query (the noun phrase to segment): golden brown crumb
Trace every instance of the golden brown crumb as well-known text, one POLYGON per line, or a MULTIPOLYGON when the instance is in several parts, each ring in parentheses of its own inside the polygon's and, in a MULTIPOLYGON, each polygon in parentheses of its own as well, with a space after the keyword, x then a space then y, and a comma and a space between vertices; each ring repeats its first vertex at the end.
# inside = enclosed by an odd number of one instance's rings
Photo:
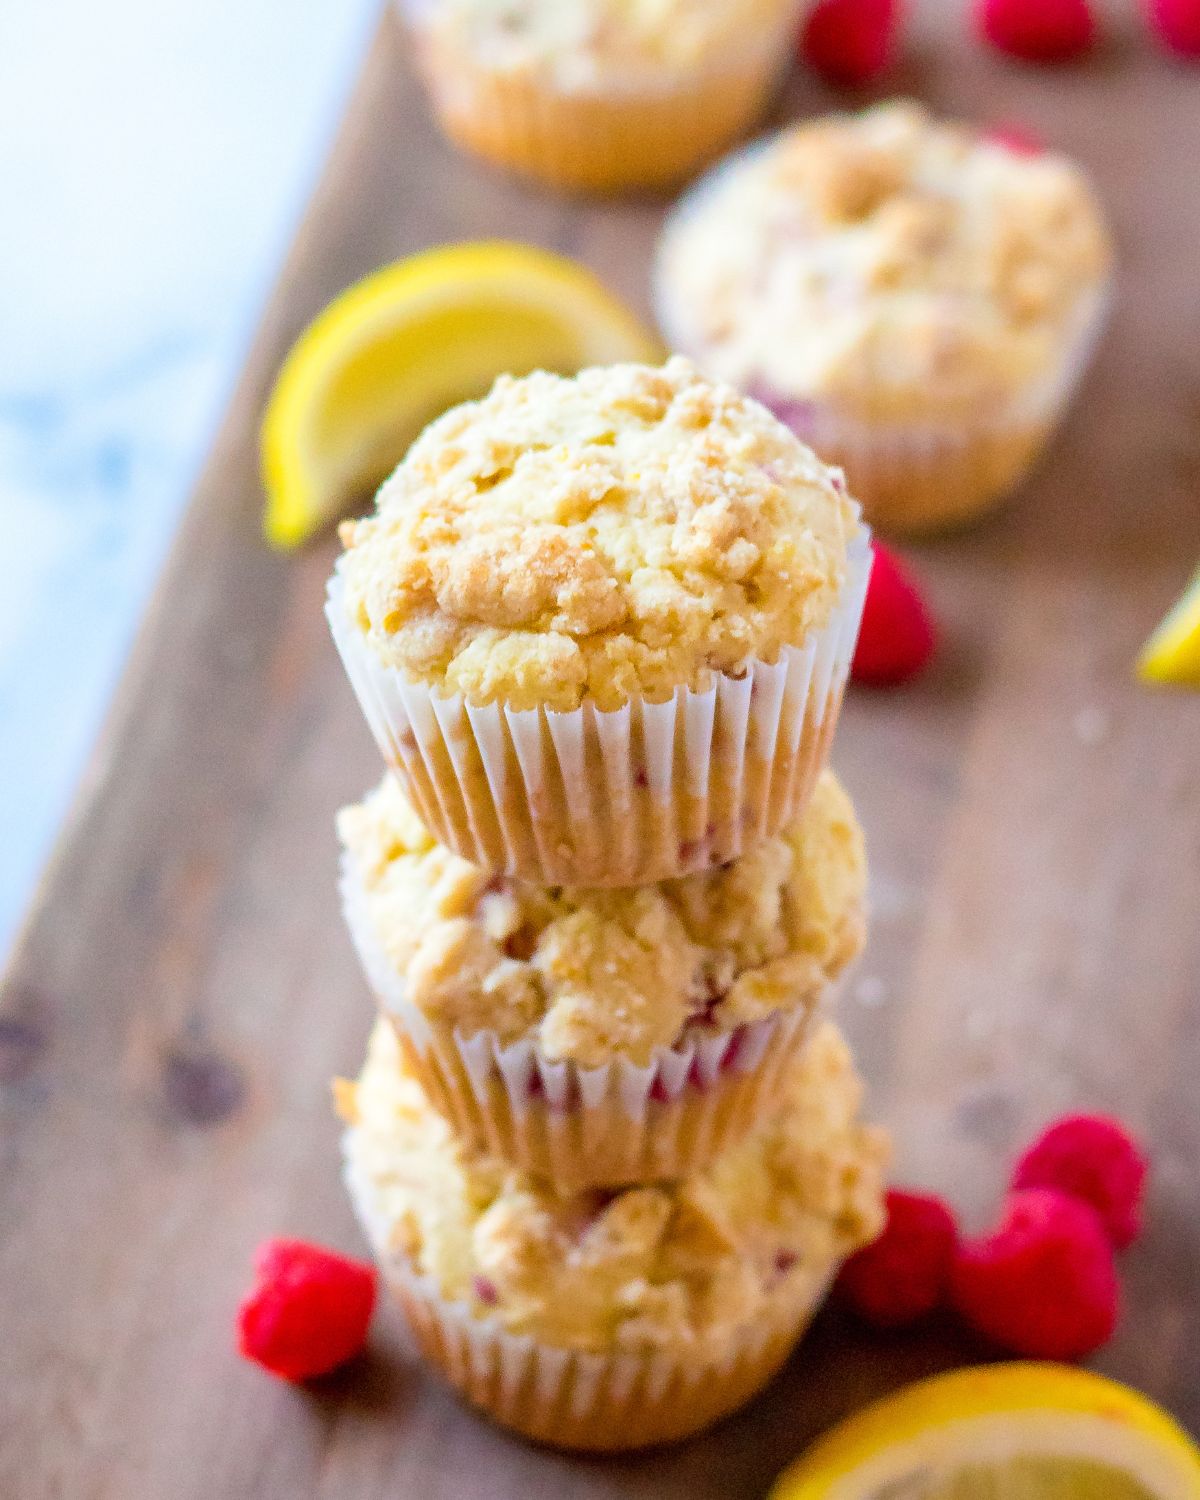
POLYGON ((410 678, 475 703, 571 710, 588 698, 602 709, 616 708, 636 695, 663 702, 680 687, 706 688, 716 671, 737 672, 755 657, 771 661, 827 622, 843 583, 848 538, 857 530, 856 511, 840 479, 762 407, 702 377, 682 359, 659 369, 629 365, 590 370, 571 380, 541 372, 520 380, 502 377, 485 400, 456 408, 428 427, 380 493, 374 516, 342 528, 346 609, 381 658, 410 678))
POLYGON ((724 61, 730 49, 794 12, 794 0, 503 0, 435 0, 423 8, 421 27, 436 36, 441 45, 458 47, 499 73, 536 73, 566 90, 616 82, 628 87, 631 72, 686 68, 724 61))
POLYGON ((546 889, 490 875, 433 842, 393 778, 339 816, 339 833, 349 857, 349 879, 372 935, 409 1003, 431 1020, 469 1035, 488 1028, 505 1041, 532 1037, 547 1056, 593 1067, 621 1055, 644 1065, 655 1049, 677 1043, 690 1023, 727 1030, 788 1007, 815 1004, 832 979, 858 954, 864 939, 865 856, 862 835, 849 799, 831 771, 819 779, 809 806, 794 824, 723 867, 662 883, 623 890, 546 889))
POLYGON ((712 1355, 737 1338, 794 1276, 816 1291, 838 1260, 875 1236, 882 1223, 882 1175, 889 1151, 884 1134, 859 1122, 861 1086, 844 1043, 832 1024, 823 1025, 789 1074, 783 1105, 757 1132, 719 1158, 709 1170, 682 1183, 562 1197, 493 1158, 469 1155, 408 1074, 390 1027, 379 1023, 359 1085, 359 1123, 346 1136, 347 1176, 356 1205, 380 1253, 403 1255, 412 1268, 435 1279, 444 1297, 469 1303, 474 1312, 556 1345, 592 1349, 694 1346, 712 1355))
POLYGON ((1100 209, 1079 169, 1058 154, 1021 155, 965 127, 936 121, 919 105, 901 102, 793 127, 714 177, 668 228, 659 258, 660 295, 669 333, 715 374, 770 397, 829 400, 848 413, 879 421, 975 414, 1006 401, 1052 367, 1085 297, 1099 297, 1111 268, 1111 247, 1100 209))

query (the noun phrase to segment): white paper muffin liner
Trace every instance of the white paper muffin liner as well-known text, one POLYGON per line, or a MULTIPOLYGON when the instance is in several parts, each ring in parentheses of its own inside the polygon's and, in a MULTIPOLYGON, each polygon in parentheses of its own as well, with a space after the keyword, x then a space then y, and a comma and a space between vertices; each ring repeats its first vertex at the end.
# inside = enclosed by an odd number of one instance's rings
POLYGON ((325 612, 343 663, 382 755, 400 777, 426 826, 439 841, 475 864, 543 885, 629 886, 667 879, 728 862, 800 814, 828 755, 856 642, 871 563, 869 530, 859 525, 849 544, 845 580, 829 621, 800 648, 785 647, 775 664, 753 659, 739 676, 716 674, 713 686, 699 693, 682 687, 663 704, 637 699, 606 713, 589 702, 570 712, 472 705, 458 695, 440 696, 381 661, 362 630, 348 617, 339 570, 330 581, 325 612))
POLYGON ((396 0, 397 9, 412 37, 418 64, 439 123, 455 142, 496 163, 564 190, 601 192, 675 185, 755 124, 765 110, 787 66, 800 4, 783 4, 775 20, 749 29, 716 57, 690 66, 634 68, 606 77, 559 75, 544 69, 495 67, 454 38, 441 35, 436 24, 438 7, 427 0, 396 0))
POLYGON ((732 1412, 758 1392, 784 1363, 819 1307, 837 1270, 837 1263, 797 1263, 767 1303, 762 1313, 718 1354, 697 1349, 595 1352, 557 1347, 505 1329, 497 1320, 475 1317, 467 1305, 444 1298, 433 1278, 418 1274, 404 1255, 388 1251, 387 1227, 373 1221, 370 1195, 348 1170, 347 1183, 356 1210, 376 1251, 386 1285, 403 1307, 420 1352, 468 1402, 497 1423, 535 1441, 569 1449, 618 1452, 686 1438, 732 1412))
POLYGON ((1012 401, 1007 409, 984 418, 952 423, 872 423, 848 416, 820 402, 796 402, 760 386, 752 392, 827 462, 841 465, 875 526, 888 534, 909 535, 935 532, 971 521, 1000 503, 1032 469, 1085 374, 1106 321, 1108 296, 1097 294, 1082 298, 1074 327, 1065 335, 1057 362, 1047 376, 1012 401))
POLYGON ((343 858, 341 890, 346 923, 371 988, 396 1031, 410 1065, 432 1103, 469 1147, 499 1156, 564 1193, 688 1176, 749 1134, 770 1112, 781 1092, 789 1065, 807 1042, 824 998, 809 997, 759 1020, 659 1049, 645 1066, 624 1058, 593 1068, 547 1058, 531 1040, 505 1042, 490 1029, 466 1037, 457 1029, 437 1026, 406 998, 403 976, 388 959, 374 931, 352 859, 343 858))
MULTIPOLYGON (((762 402, 824 461, 841 467, 870 524, 883 533, 905 535, 936 532, 970 521, 1000 503, 1030 471, 1085 375, 1106 323, 1111 300, 1111 284, 1081 293, 1052 366, 1001 409, 977 418, 935 421, 875 421, 839 410, 831 401, 781 392, 760 376, 747 384, 747 394, 762 402)), ((758 142, 726 158, 677 204, 661 233, 653 274, 653 298, 656 318, 670 348, 706 368, 708 348, 668 271, 665 249, 670 238, 703 203, 724 174, 766 148, 770 140, 758 142)))

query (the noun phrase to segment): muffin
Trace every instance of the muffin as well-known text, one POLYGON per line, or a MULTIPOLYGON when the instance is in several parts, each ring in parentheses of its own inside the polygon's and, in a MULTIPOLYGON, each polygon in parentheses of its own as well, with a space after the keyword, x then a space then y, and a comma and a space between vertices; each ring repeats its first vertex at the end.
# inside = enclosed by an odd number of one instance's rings
POLYGON ((937 122, 917 104, 893 103, 794 127, 721 165, 682 202, 664 228, 655 271, 658 316, 671 345, 766 403, 827 461, 842 466, 872 525, 895 534, 931 531, 969 520, 1002 498, 1030 469, 1081 377, 1103 322, 1111 274, 1111 245, 1098 204, 1079 170, 1058 153, 1035 153, 962 126, 937 122))
POLYGON ((633 1448, 680 1438, 716 1420, 753 1395, 780 1366, 809 1320, 841 1259, 874 1237, 882 1227, 881 1178, 887 1152, 885 1136, 859 1122, 860 1085, 839 1034, 827 1024, 786 1074, 783 1106, 757 1133, 726 1152, 705 1172, 674 1184, 562 1197, 498 1159, 470 1151, 424 1097, 388 1027, 377 1027, 360 1080, 338 1085, 338 1105, 349 1126, 345 1139, 346 1178, 356 1211, 423 1352, 461 1394, 496 1421, 540 1442, 582 1449, 633 1448))
POLYGON ((862 836, 849 800, 831 772, 825 772, 803 817, 728 866, 657 885, 619 891, 537 887, 490 875, 433 842, 392 777, 338 819, 344 850, 342 889, 347 921, 366 974, 428 1096, 470 1147, 503 1157, 564 1191, 684 1175, 702 1165, 776 1107, 788 1061, 807 1042, 822 996, 863 945, 865 866, 862 836))
POLYGON ((685 360, 663 367, 611 366, 566 379, 546 373, 500 379, 486 399, 457 407, 429 426, 381 490, 373 516, 341 529, 346 549, 331 581, 327 612, 337 645, 386 762, 398 773, 427 828, 452 850, 482 867, 544 884, 635 886, 727 862, 800 812, 828 752, 858 628, 870 559, 868 537, 839 472, 826 467, 762 406, 700 376, 685 360))
POLYGON ((496 163, 561 188, 601 192, 675 184, 754 123, 765 108, 788 59, 798 8, 797 0, 400 0, 436 113, 453 141, 496 163))

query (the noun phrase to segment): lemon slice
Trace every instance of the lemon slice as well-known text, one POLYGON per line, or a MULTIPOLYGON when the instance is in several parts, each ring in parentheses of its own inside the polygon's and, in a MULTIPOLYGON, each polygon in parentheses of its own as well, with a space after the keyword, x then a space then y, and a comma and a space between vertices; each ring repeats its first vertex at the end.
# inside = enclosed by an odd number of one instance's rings
POLYGON ((426 423, 453 403, 484 394, 499 373, 525 374, 539 367, 570 374, 587 365, 661 359, 660 345, 587 269, 568 259, 516 242, 479 242, 439 247, 385 267, 349 288, 331 303, 300 336, 284 362, 267 407, 261 433, 262 473, 267 496, 265 531, 270 542, 291 547, 368 494, 384 479, 426 423))
POLYGON ((1198 570, 1183 595, 1154 632, 1144 647, 1138 659, 1138 673, 1145 681, 1200 687, 1200 570, 1198 570))
POLYGON ((1165 1413, 1134 1391, 1098 1375, 1060 1364, 1014 1363, 956 1371, 909 1387, 870 1406, 819 1440, 779 1481, 770 1500, 1197 1500, 1200 1495, 1200 1452, 1165 1413))

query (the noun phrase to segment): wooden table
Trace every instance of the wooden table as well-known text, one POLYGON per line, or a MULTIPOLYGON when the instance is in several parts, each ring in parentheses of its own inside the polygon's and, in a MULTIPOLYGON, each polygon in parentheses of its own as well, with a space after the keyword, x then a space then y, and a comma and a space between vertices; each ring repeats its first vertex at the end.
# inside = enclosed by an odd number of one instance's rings
MULTIPOLYGON (((310 1394, 279 1385, 233 1357, 232 1316, 257 1240, 282 1230, 360 1246, 341 1187, 327 1080, 359 1061, 371 1010, 336 911, 332 812, 377 776, 377 760, 330 645, 320 607, 333 541, 281 558, 261 545, 255 434, 263 397, 287 343, 323 302, 366 269, 426 243, 492 233, 534 239, 581 256, 639 307, 660 204, 575 205, 524 189, 452 154, 434 135, 390 24, 384 26, 192 503, 90 773, 11 965, 0 1003, 0 1488, 4 1500, 271 1497, 755 1496, 811 1435, 879 1389, 977 1353, 946 1330, 879 1341, 827 1315, 768 1394, 711 1435, 662 1455, 600 1463, 529 1450, 473 1419, 413 1364, 396 1314, 381 1316, 368 1360, 310 1394)), ((1084 395, 1039 477, 995 524, 919 555, 947 633, 940 665, 919 685, 891 695, 852 694, 835 758, 859 803, 873 857, 874 935, 842 1013, 872 1087, 872 1112, 896 1129, 898 1179, 937 1185, 976 1223, 995 1205, 1009 1154, 1040 1121, 1072 1104, 1121 1111, 1153 1142, 1156 1165, 1147 1236, 1129 1258, 1125 1325, 1099 1362, 1200 1425, 1200 697, 1150 693, 1130 678, 1131 657, 1200 554, 1200 78, 1125 35, 1091 64, 1051 74, 1012 67, 973 48, 937 8, 919 15, 906 72, 889 82, 967 117, 1023 121, 1088 162, 1112 211, 1124 261, 1116 319, 1084 395)), ((785 112, 827 107, 833 97, 797 80, 785 112)))

